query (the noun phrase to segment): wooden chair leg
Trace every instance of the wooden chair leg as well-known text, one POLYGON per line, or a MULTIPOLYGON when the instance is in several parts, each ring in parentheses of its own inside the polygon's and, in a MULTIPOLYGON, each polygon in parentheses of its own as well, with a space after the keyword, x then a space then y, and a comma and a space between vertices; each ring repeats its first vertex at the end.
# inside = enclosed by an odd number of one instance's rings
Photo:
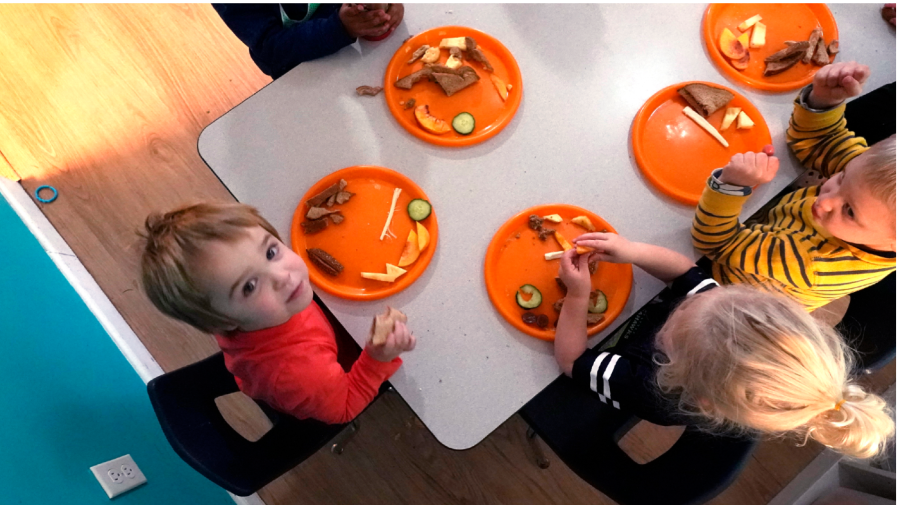
POLYGON ((540 469, 546 469, 550 467, 550 462, 539 443, 539 437, 532 428, 528 428, 526 435, 528 448, 530 448, 531 456, 540 469))
POLYGON ((359 425, 357 420, 353 420, 335 439, 335 441, 331 447, 331 452, 336 455, 342 455, 347 444, 354 438, 358 431, 359 425))

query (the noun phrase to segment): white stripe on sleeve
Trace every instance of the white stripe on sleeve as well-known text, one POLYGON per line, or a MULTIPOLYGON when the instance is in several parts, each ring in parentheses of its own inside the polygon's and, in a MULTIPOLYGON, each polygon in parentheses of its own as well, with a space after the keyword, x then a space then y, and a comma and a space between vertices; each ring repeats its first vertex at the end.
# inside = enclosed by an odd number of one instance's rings
POLYGON ((705 279, 691 290, 687 293, 687 297, 693 295, 699 292, 707 286, 712 285, 719 285, 714 279, 705 279))
POLYGON ((601 364, 605 358, 608 354, 607 352, 603 352, 596 358, 590 371, 590 389, 594 392, 598 393, 597 386, 597 375, 601 364))
POLYGON ((603 395, 610 399, 611 397, 609 380, 612 374, 616 364, 621 356, 619 355, 613 355, 603 375, 604 389, 603 395))

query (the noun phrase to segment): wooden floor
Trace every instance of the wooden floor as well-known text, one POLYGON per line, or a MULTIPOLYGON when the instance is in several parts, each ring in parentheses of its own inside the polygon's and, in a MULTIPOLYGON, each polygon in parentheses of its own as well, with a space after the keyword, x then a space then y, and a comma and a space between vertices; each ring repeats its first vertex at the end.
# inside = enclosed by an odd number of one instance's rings
MULTIPOLYGON (((271 81, 252 64, 245 47, 231 34, 209 5, 0 5, 0 170, 14 169, 29 192, 46 183, 59 189, 59 199, 41 208, 164 370, 173 370, 216 352, 212 338, 161 316, 139 290, 136 233, 148 212, 202 199, 231 200, 231 196, 197 155, 196 142, 202 128, 271 81)), ((381 397, 360 419, 363 429, 340 458, 323 451, 259 492, 267 504, 368 504, 475 503, 492 504, 613 503, 578 478, 551 454, 551 468, 542 471, 527 457, 523 421, 515 415, 471 451, 455 452, 440 445, 396 394, 381 397)), ((822 449, 816 444, 796 448, 794 441, 770 441, 763 444, 737 482, 713 503, 733 505, 766 503, 822 449)), ((227 416, 249 433, 263 424, 253 406, 237 396, 226 401, 227 416)), ((634 453, 645 454, 671 442, 665 430, 642 429, 625 442, 634 453)), ((873 377, 879 388, 894 382, 894 363, 873 377)))

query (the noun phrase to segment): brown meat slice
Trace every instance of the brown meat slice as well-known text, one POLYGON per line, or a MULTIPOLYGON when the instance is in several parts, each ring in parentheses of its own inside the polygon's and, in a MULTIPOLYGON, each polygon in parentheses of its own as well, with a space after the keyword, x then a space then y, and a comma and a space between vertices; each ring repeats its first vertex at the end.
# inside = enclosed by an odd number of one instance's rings
POLYGON ((326 219, 320 219, 316 220, 310 221, 305 221, 301 223, 302 228, 305 235, 309 235, 317 233, 325 229, 328 225, 328 224, 326 219))
POLYGON ((799 61, 809 46, 809 41, 801 41, 796 43, 788 45, 788 47, 777 52, 765 58, 765 62, 770 63, 790 59, 796 54, 799 54, 799 61))
POLYGON ((816 51, 818 43, 822 38, 823 34, 822 28, 818 27, 812 31, 810 36, 808 40, 808 47, 806 48, 801 61, 806 64, 810 62, 816 51))
POLYGON ((833 40, 829 45, 827 49, 828 52, 830 56, 831 56, 835 55, 839 53, 839 41, 837 40, 833 40))
POLYGON ((588 263, 588 268, 590 275, 594 275, 597 269, 598 264, 600 260, 595 260, 588 263))
POLYGON ((339 210, 329 210, 322 207, 313 207, 309 209, 305 217, 310 220, 316 220, 321 218, 329 214, 339 212, 339 210))
POLYGON ((351 197, 355 195, 354 193, 342 191, 334 195, 336 203, 340 205, 344 204, 349 201, 351 197))
POLYGON ((472 51, 477 48, 477 45, 476 40, 471 37, 465 37, 466 48, 465 50, 469 52, 472 51))
POLYGON ((313 264, 325 273, 332 276, 336 276, 342 272, 344 268, 342 264, 322 249, 314 248, 312 249, 307 249, 306 251, 313 264))
POLYGON ((587 325, 590 326, 597 324, 603 321, 605 318, 604 314, 600 314, 588 313, 587 316, 587 325))
POLYGON ((564 295, 566 296, 567 292, 567 288, 563 281, 558 277, 556 277, 555 280, 557 284, 561 290, 564 295))
POLYGON ((382 87, 362 86, 358 86, 356 90, 358 96, 375 96, 380 93, 383 89, 382 87))
POLYGON ((474 50, 469 52, 469 59, 476 61, 481 63, 487 71, 491 72, 495 71, 488 59, 483 52, 479 48, 475 48, 474 50))
POLYGON ((413 52, 411 59, 406 63, 412 64, 423 56, 426 51, 430 46, 425 44, 423 45, 413 52))
POLYGON ((403 106, 404 110, 408 110, 414 108, 416 104, 416 99, 412 98, 406 101, 403 106))
POLYGON ((394 84, 397 88, 409 90, 411 89, 413 85, 423 78, 427 77, 430 78, 434 71, 432 66, 427 66, 394 82, 394 84))
POLYGON ((434 72, 433 75, 437 82, 443 89, 447 96, 451 96, 463 89, 479 81, 480 77, 472 67, 464 66, 458 70, 462 71, 462 75, 458 75, 446 73, 440 73, 434 72), (468 72, 463 70, 468 68, 468 72))
POLYGON ((329 208, 333 206, 336 202, 336 194, 333 194, 335 195, 331 195, 327 200, 326 199, 325 206, 329 208))
POLYGON ((450 47, 449 50, 450 56, 453 56, 461 61, 463 58, 462 50, 457 47, 450 47))
POLYGON ((824 66, 830 64, 830 58, 826 48, 825 41, 821 38, 817 42, 816 49, 814 55, 812 59, 813 63, 820 66, 824 66))
POLYGON ((327 199, 346 188, 347 182, 342 179, 340 181, 330 186, 307 201, 306 204, 310 207, 319 207, 326 202, 327 199))
POLYGON ((337 212, 338 213, 331 214, 328 216, 335 225, 338 224, 342 223, 344 219, 344 217, 341 213, 337 212))
POLYGON ((766 62, 764 76, 769 76, 778 74, 797 64, 801 59, 803 52, 796 52, 787 59, 779 60, 780 61, 766 62))
POLYGON ((559 299, 553 304, 553 309, 557 312, 561 313, 560 312, 564 303, 564 297, 563 297, 559 299))

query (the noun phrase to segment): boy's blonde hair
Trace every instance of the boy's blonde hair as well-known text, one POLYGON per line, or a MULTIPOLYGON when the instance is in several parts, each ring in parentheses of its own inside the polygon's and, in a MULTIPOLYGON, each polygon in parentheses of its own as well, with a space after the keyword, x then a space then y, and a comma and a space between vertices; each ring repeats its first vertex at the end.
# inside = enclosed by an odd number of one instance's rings
POLYGON ((892 136, 873 145, 861 155, 865 158, 862 176, 871 191, 877 199, 887 204, 890 208, 894 208, 896 203, 896 138, 894 134, 892 136))
POLYGON ((660 332, 669 332, 669 349, 664 349, 669 361, 658 368, 657 381, 662 391, 680 395, 680 406, 686 412, 707 418, 716 427, 756 430, 768 434, 797 434, 805 440, 809 437, 852 457, 867 458, 879 454, 894 433, 895 427, 883 398, 866 392, 851 380, 851 354, 837 332, 814 318, 794 301, 745 286, 735 285, 717 288, 705 294, 688 299, 673 313, 660 332), (684 317, 682 309, 691 306, 690 315, 684 317))
POLYGON ((234 242, 246 234, 249 228, 260 226, 280 240, 276 229, 251 206, 237 203, 200 203, 182 207, 166 213, 152 213, 145 220, 144 243, 141 264, 143 289, 154 305, 166 315, 187 323, 202 331, 213 333, 235 326, 236 321, 212 308, 208 294, 197 289, 191 274, 191 261, 197 258, 205 243, 212 241, 234 242))

